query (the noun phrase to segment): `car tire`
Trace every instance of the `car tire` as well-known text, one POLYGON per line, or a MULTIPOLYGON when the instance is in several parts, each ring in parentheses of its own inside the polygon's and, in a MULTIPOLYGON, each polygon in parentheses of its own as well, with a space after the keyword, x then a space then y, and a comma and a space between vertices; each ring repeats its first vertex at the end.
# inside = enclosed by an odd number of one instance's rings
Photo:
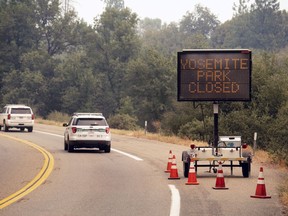
POLYGON ((68 150, 68 146, 65 140, 64 141, 64 150, 67 151, 68 150))
POLYGON ((28 132, 32 132, 33 131, 33 127, 28 127, 27 130, 28 128, 28 132))
POLYGON ((68 141, 68 147, 67 145, 68 149, 68 152, 73 152, 74 150, 74 145, 70 143, 72 142, 68 141))
POLYGON ((111 149, 111 141, 108 141, 104 147, 104 149, 103 149, 105 153, 110 153, 111 149))
POLYGON ((4 131, 7 132, 9 131, 9 127, 4 123, 4 131))
POLYGON ((106 154, 107 153, 110 153, 111 149, 110 145, 107 145, 104 150, 106 154))

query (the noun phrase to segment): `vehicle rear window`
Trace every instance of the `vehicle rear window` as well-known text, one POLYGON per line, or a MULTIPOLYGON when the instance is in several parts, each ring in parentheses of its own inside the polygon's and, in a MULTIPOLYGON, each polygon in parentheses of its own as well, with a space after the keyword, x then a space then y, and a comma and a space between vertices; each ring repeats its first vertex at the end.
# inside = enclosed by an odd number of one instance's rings
POLYGON ((77 124, 75 125, 86 126, 107 126, 107 124, 105 120, 106 119, 98 118, 78 118, 75 123, 77 124))
POLYGON ((11 110, 11 114, 31 114, 31 109, 27 108, 12 108, 11 110))

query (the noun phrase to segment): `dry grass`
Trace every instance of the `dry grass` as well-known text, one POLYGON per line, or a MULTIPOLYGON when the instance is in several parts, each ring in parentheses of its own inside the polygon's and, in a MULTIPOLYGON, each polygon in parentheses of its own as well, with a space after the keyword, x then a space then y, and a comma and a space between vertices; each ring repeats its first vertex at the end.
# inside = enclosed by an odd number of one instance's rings
POLYGON ((283 182, 279 188, 279 195, 281 200, 285 206, 287 206, 288 209, 288 176, 283 182))
POLYGON ((272 159, 266 151, 261 150, 257 150, 255 153, 254 157, 253 155, 253 160, 254 160, 260 163, 271 164, 272 164, 272 159))
POLYGON ((50 125, 58 126, 62 126, 63 122, 58 122, 50 120, 48 120, 40 118, 36 118, 35 121, 36 123, 50 125))
MULTIPOLYGON (((275 169, 284 170, 287 174, 287 166, 286 166, 284 161, 279 160, 275 160, 275 158, 270 156, 271 155, 267 152, 262 150, 257 150, 253 158, 253 160, 254 160, 260 163, 265 164, 265 166, 267 166, 271 167, 275 169)), ((287 210, 287 214, 288 212, 288 175, 285 176, 283 180, 280 184, 278 188, 278 191, 279 197, 281 201, 287 210)))
POLYGON ((279 190, 279 196, 281 201, 286 208, 287 212, 288 215, 288 177, 286 177, 286 180, 285 178, 279 187, 278 192, 279 190))
POLYGON ((132 131, 120 130, 116 129, 112 129, 111 131, 116 134, 122 135, 131 136, 139 138, 143 138, 151 140, 157 140, 157 141, 169 143, 182 145, 186 146, 190 146, 193 142, 196 146, 207 146, 208 144, 204 142, 196 141, 192 141, 188 139, 178 138, 180 137, 174 136, 166 136, 159 134, 151 133, 147 133, 145 134, 144 130, 132 131))

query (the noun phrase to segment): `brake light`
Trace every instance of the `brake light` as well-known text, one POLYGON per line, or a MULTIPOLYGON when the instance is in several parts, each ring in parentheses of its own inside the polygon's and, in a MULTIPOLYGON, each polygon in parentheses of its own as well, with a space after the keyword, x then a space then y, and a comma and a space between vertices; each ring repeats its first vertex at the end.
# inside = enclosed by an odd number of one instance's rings
POLYGON ((72 133, 76 133, 77 132, 77 128, 76 127, 72 127, 72 133))
POLYGON ((7 119, 10 120, 11 118, 11 114, 8 114, 7 119))
POLYGON ((31 117, 33 121, 35 119, 35 117, 33 113, 31 117))
POLYGON ((245 149, 249 146, 245 143, 243 145, 242 143, 242 148, 245 149))
POLYGON ((107 126, 105 130, 108 135, 110 131, 110 130, 109 126, 108 128, 107 126))

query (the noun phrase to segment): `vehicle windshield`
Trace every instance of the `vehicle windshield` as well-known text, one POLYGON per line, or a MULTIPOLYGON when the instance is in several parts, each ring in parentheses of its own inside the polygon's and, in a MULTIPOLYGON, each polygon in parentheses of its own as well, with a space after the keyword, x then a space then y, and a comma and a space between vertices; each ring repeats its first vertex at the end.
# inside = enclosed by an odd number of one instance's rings
POLYGON ((11 110, 11 114, 31 114, 31 110, 28 108, 12 108, 11 110))
POLYGON ((74 125, 87 126, 105 126, 107 125, 105 119, 99 118, 78 118, 74 124, 74 125))

